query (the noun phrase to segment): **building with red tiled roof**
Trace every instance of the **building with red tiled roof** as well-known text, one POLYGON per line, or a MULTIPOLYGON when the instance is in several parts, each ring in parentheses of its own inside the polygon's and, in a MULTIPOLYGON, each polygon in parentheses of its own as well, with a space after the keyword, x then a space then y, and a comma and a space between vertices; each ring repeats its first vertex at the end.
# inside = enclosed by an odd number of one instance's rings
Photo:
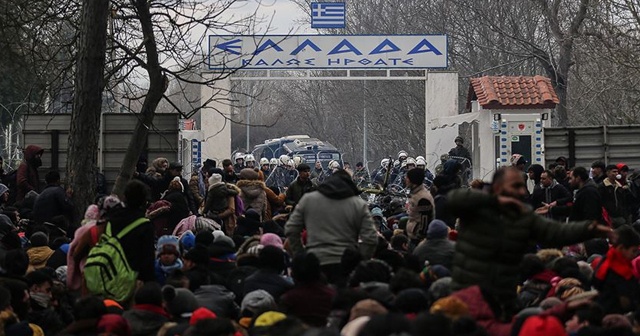
POLYGON ((485 77, 472 78, 470 84, 467 99, 467 110, 472 111, 472 101, 477 101, 480 106, 484 109, 502 110, 505 109, 553 109, 560 102, 552 86, 550 79, 542 76, 519 76, 515 77, 499 76, 483 76, 485 77))

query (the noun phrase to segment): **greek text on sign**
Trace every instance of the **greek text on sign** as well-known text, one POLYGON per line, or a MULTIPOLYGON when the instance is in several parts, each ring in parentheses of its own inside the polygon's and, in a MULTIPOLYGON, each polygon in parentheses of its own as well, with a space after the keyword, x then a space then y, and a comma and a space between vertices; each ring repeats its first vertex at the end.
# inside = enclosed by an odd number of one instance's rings
POLYGON ((209 37, 209 70, 250 69, 390 69, 409 68, 418 69, 447 67, 447 35, 297 35, 291 36, 277 35, 255 36, 213 36, 209 37))

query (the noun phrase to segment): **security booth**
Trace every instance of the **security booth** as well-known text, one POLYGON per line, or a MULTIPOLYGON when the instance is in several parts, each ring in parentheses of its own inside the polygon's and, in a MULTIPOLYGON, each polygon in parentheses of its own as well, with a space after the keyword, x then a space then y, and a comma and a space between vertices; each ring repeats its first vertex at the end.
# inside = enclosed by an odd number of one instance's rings
MULTIPOLYGON (((509 165, 512 154, 521 154, 531 164, 545 165, 544 152, 544 128, 550 126, 549 116, 559 101, 549 78, 541 76, 526 77, 484 76, 470 80, 466 109, 468 113, 435 119, 430 122, 431 136, 439 135, 448 139, 444 143, 449 147, 462 128, 468 138, 465 144, 471 152, 473 160, 473 177, 488 181, 497 167, 509 165)), ((446 146, 441 148, 432 148, 428 149, 446 153, 446 146)))

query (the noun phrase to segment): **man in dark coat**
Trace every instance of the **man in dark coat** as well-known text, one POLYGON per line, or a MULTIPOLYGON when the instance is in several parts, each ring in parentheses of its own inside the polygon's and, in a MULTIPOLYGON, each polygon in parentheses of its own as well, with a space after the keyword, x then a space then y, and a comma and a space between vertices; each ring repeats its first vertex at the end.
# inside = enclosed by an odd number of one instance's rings
POLYGON ((577 167, 572 170, 570 181, 570 186, 576 190, 573 199, 561 199, 551 203, 536 212, 540 214, 550 213, 552 217, 563 216, 568 216, 570 221, 594 220, 604 224, 602 213, 602 204, 601 197, 595 184, 589 178, 588 172, 582 167, 577 167))
MULTIPOLYGON (((559 200, 564 200, 571 199, 571 194, 563 185, 558 183, 554 178, 553 173, 549 170, 544 170, 540 176, 540 182, 541 188, 535 189, 531 197, 531 203, 535 209, 542 207, 546 204, 550 204, 559 200)), ((560 221, 564 216, 553 216, 547 213, 547 217, 552 218, 560 221)))
POLYGON ((621 184, 618 180, 619 171, 617 165, 608 165, 606 168, 606 177, 598 186, 598 191, 600 194, 604 208, 605 208, 615 228, 623 224, 630 224, 631 218, 628 213, 628 206, 627 202, 629 193, 629 188, 621 184))
POLYGON ((43 164, 41 158, 44 151, 41 147, 34 145, 28 145, 24 151, 24 159, 18 168, 17 175, 17 194, 16 201, 22 201, 27 193, 30 191, 40 192, 38 168, 43 164))
MULTIPOLYGON (((47 185, 40 195, 37 197, 34 205, 33 216, 37 222, 42 223, 49 221, 59 216, 63 216, 69 223, 73 223, 73 216, 74 206, 70 198, 70 190, 65 191, 60 184, 60 174, 56 171, 51 171, 46 174, 45 179, 47 185)), ((66 227, 62 227, 63 231, 68 229, 66 227)))
POLYGON ((610 228, 601 225, 596 221, 571 222, 566 224, 561 224, 536 215, 522 202, 527 193, 525 181, 520 171, 512 167, 498 169, 494 176, 491 194, 469 189, 459 189, 451 192, 448 206, 454 215, 460 219, 460 228, 457 239, 452 274, 452 289, 457 290, 477 285, 495 302, 496 315, 503 320, 509 320, 516 311, 516 290, 522 257, 538 243, 542 243, 548 246, 560 247, 581 242, 598 235, 605 235, 611 232, 610 228))
POLYGON ((296 169, 298 170, 299 174, 296 180, 290 184, 286 192, 286 197, 285 202, 287 206, 293 208, 299 201, 305 193, 312 191, 316 188, 310 178, 311 173, 310 172, 311 168, 306 164, 300 164, 296 169))

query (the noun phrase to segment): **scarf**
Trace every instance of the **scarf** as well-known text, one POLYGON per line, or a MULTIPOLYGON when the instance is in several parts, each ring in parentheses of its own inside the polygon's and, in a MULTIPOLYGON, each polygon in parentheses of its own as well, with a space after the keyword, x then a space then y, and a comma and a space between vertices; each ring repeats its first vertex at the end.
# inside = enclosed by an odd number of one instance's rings
POLYGON ((600 265, 599 265, 595 275, 596 279, 603 281, 610 270, 622 277, 626 280, 630 280, 633 276, 633 272, 632 268, 631 261, 626 259, 620 252, 613 247, 611 247, 607 253, 606 257, 602 260, 600 265))
POLYGON ((51 296, 44 293, 34 292, 29 292, 30 296, 32 300, 34 300, 36 304, 42 308, 48 308, 51 300, 51 296))
POLYGON ((133 306, 133 309, 150 312, 159 315, 163 316, 169 319, 171 319, 170 315, 165 311, 162 307, 150 304, 137 304, 133 306))
POLYGON ((178 258, 172 265, 163 265, 158 259, 158 264, 160 268, 164 274, 170 274, 174 271, 180 269, 182 269, 183 265, 183 264, 182 260, 178 258))

